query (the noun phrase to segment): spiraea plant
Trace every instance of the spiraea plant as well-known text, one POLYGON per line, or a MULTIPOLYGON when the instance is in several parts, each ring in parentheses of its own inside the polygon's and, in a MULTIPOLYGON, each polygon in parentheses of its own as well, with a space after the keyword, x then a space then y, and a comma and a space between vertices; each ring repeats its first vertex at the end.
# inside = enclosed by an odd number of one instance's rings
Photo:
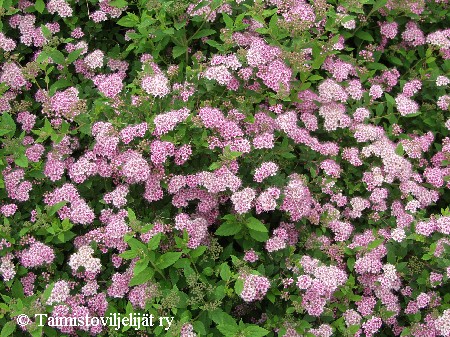
POLYGON ((171 336, 282 337, 379 336, 450 337, 450 191, 450 26, 450 6, 447 0, 207 0, 203 1, 129 0, 0 0, 0 336, 171 336), (99 324, 101 318, 132 315, 155 318, 150 326, 99 324), (97 318, 88 324, 64 324, 68 319, 97 318))

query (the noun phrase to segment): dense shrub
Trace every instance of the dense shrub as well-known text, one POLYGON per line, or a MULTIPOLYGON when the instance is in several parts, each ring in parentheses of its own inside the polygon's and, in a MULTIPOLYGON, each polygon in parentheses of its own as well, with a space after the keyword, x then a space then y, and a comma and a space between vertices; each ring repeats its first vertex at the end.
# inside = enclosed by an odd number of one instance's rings
POLYGON ((449 189, 450 130, 448 86, 450 82, 450 8, 446 0, 317 0, 218 0, 197 2, 154 0, 126 1, 0 0, 0 170, 1 225, 0 236, 0 318, 1 336, 270 336, 450 336, 450 232, 449 189), (96 325, 67 326, 47 324, 56 317, 108 317, 133 313, 155 317, 153 326, 139 328, 96 325), (30 319, 25 326, 19 315, 27 315, 30 319))

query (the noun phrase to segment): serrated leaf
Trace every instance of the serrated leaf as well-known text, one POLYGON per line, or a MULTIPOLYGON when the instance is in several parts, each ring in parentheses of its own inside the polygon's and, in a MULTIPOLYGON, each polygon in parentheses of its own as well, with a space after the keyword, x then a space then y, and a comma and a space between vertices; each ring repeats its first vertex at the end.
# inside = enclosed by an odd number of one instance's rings
POLYGON ((240 295, 242 292, 244 288, 244 281, 241 279, 237 279, 234 286, 234 290, 237 295, 240 295))
POLYGON ((261 337, 266 336, 269 332, 269 331, 265 329, 255 325, 249 325, 251 326, 247 326, 243 331, 244 335, 250 337, 261 337))
POLYGON ((49 208, 48 215, 51 216, 52 216, 64 206, 69 202, 66 201, 62 201, 53 205, 49 208))
POLYGON ((192 39, 199 39, 204 37, 209 36, 216 33, 216 31, 212 29, 203 29, 196 33, 192 36, 192 39))
POLYGON ((37 11, 41 14, 42 14, 45 9, 45 4, 43 0, 36 0, 35 4, 34 6, 37 11))
POLYGON ((78 59, 78 58, 81 54, 83 50, 82 48, 75 50, 69 53, 67 58, 67 62, 69 63, 73 63, 74 61, 78 59))
POLYGON ((233 20, 228 14, 224 13, 222 13, 224 21, 226 25, 226 28, 231 29, 233 28, 234 24, 233 20))
POLYGON ((9 136, 13 136, 16 130, 16 125, 10 114, 6 112, 4 112, 1 117, 0 128, 0 129, 4 130, 8 130, 9 131, 5 133, 5 131, 1 132, 5 135, 8 134, 9 136))
POLYGON ((181 257, 182 253, 180 252, 170 252, 163 254, 159 259, 158 263, 158 267, 161 269, 164 269, 172 265, 173 264, 181 257))
POLYGON ((373 42, 374 40, 370 33, 362 31, 357 31, 355 34, 357 37, 365 41, 373 42))
POLYGON ((187 47, 185 46, 175 46, 172 51, 173 58, 176 58, 186 53, 187 49, 187 47))
POLYGON ((347 259, 347 265, 350 271, 353 271, 354 266, 356 261, 355 262, 355 258, 351 257, 347 259))
POLYGON ((148 281, 153 278, 154 274, 154 270, 152 268, 148 267, 145 269, 140 273, 132 277, 129 283, 129 287, 134 286, 146 283, 148 281))
POLYGON ((149 262, 149 258, 147 257, 144 258, 139 260, 138 260, 135 265, 133 269, 133 274, 136 275, 140 274, 141 272, 147 268, 149 262))
POLYGON ((415 112, 417 113, 408 114, 403 116, 403 117, 410 118, 415 117, 421 115, 421 112, 415 112))
POLYGON ((220 268, 220 275, 223 280, 228 281, 231 277, 231 272, 230 268, 227 263, 222 263, 221 267, 220 268))
POLYGON ((14 159, 15 164, 23 168, 24 168, 28 167, 29 161, 28 163, 28 158, 23 154, 20 155, 20 156, 14 159))
POLYGON ((55 49, 48 52, 47 55, 52 58, 53 62, 57 63, 57 64, 61 65, 65 64, 65 58, 63 54, 63 53, 58 50, 55 49))
POLYGON ((145 244, 141 241, 135 238, 131 237, 132 238, 129 238, 127 242, 131 248, 133 250, 138 251, 142 251, 146 252, 147 250, 147 245, 145 244))
POLYGON ((114 0, 110 2, 109 1, 108 5, 118 8, 123 8, 127 6, 128 4, 128 2, 124 0, 114 0))
POLYGON ((255 231, 260 232, 268 232, 268 230, 263 223, 259 220, 253 217, 252 217, 250 218, 249 218, 247 223, 247 227, 255 231))
POLYGON ((254 231, 256 230, 249 229, 249 233, 251 237, 255 240, 259 242, 266 242, 269 238, 268 233, 264 232, 254 231))
POLYGON ((124 252, 120 254, 119 255, 119 256, 125 259, 132 259, 138 256, 138 252, 133 250, 129 250, 124 252))
POLYGON ((54 286, 54 283, 52 283, 48 285, 44 291, 42 295, 44 300, 45 301, 49 300, 47 299, 49 298, 54 286))
POLYGON ((216 230, 215 234, 221 236, 231 236, 236 234, 241 230, 242 226, 240 223, 230 222, 225 222, 216 230))
MULTIPOLYGON (((234 318, 230 315, 220 309, 216 309, 208 312, 210 317, 216 324, 221 325, 228 325, 226 326, 237 328, 238 326, 234 318)), ((243 287, 243 282, 242 285, 243 287)))
POLYGON ((158 233, 152 237, 149 241, 147 245, 148 249, 150 250, 154 250, 158 248, 161 238, 162 234, 160 233, 158 233))
POLYGON ((127 16, 122 17, 118 22, 117 20, 117 24, 124 27, 129 27, 129 28, 137 26, 138 22, 139 24, 139 18, 134 14, 129 12, 128 11, 127 16))
POLYGON ((386 93, 384 93, 386 100, 388 104, 389 105, 394 106, 395 104, 395 100, 390 94, 386 93))
POLYGON ((62 79, 58 80, 51 85, 50 88, 49 92, 50 96, 53 96, 57 90, 68 87, 72 86, 72 83, 66 79, 62 79))
POLYGON ((3 327, 0 334, 1 337, 5 337, 9 336, 15 331, 16 327, 16 322, 11 320, 11 321, 6 322, 6 323, 3 327))
POLYGON ((384 242, 384 239, 380 238, 382 239, 377 239, 369 243, 367 247, 370 251, 371 250, 377 247, 384 242))
POLYGON ((403 156, 404 152, 404 149, 402 143, 399 143, 396 148, 395 151, 396 154, 402 156, 403 156))

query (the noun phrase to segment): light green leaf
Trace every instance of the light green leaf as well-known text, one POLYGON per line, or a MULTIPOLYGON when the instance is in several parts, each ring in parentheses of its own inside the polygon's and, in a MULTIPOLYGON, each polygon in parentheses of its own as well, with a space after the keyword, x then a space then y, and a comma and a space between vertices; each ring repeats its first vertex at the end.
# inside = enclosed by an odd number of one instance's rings
POLYGON ((225 222, 216 230, 215 234, 221 236, 231 236, 236 234, 240 231, 242 227, 240 223, 230 222, 225 222))
POLYGON ((181 257, 182 253, 180 252, 170 252, 163 254, 159 259, 158 263, 158 267, 161 269, 164 269, 172 265, 173 264, 181 257))
POLYGON ((134 286, 146 283, 148 281, 153 278, 154 274, 154 270, 149 267, 148 267, 145 269, 140 273, 132 277, 132 278, 129 283, 129 287, 134 286))
POLYGON ((263 223, 259 220, 253 217, 252 217, 250 218, 249 218, 247 223, 247 227, 255 231, 262 232, 268 232, 268 230, 263 223))
POLYGON ((212 29, 205 29, 201 30, 192 36, 192 39, 199 39, 203 37, 205 37, 216 33, 216 31, 212 29))
POLYGON ((54 62, 60 65, 63 65, 65 62, 65 58, 63 54, 58 50, 55 49, 48 52, 48 56, 51 57, 54 62))
POLYGON ((0 335, 1 337, 5 337, 9 336, 15 331, 16 327, 16 322, 12 320, 10 321, 8 321, 3 327, 0 335))
POLYGON ((261 337, 266 336, 269 332, 269 331, 265 329, 255 325, 249 325, 251 326, 247 326, 243 331, 245 336, 252 337, 261 337))
POLYGON ((35 4, 34 6, 37 11, 41 14, 42 14, 45 9, 45 4, 43 0, 36 0, 35 4))

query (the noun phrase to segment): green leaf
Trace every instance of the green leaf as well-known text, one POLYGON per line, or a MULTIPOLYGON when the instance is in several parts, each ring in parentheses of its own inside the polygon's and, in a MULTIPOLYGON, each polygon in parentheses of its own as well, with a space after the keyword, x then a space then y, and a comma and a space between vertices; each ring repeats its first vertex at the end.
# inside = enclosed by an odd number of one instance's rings
POLYGON ((133 250, 129 250, 124 252, 120 254, 119 255, 119 256, 125 259, 132 259, 138 256, 138 252, 133 250))
POLYGON ((402 143, 399 143, 396 148, 395 151, 396 154, 400 156, 403 156, 404 152, 404 149, 402 143))
POLYGON ((220 268, 220 275, 223 280, 228 281, 231 277, 231 272, 230 268, 227 263, 223 262, 220 268))
POLYGON ((224 21, 226 25, 226 28, 231 29, 233 28, 234 24, 233 20, 228 14, 224 13, 222 13, 224 21))
POLYGON ((210 317, 216 324, 221 325, 226 325, 230 327, 233 327, 237 329, 238 325, 233 317, 222 310, 220 309, 216 309, 208 312, 210 317))
POLYGON ((64 206, 69 202, 66 201, 62 201, 53 205, 49 208, 48 215, 51 216, 52 216, 64 206))
POLYGON ((372 11, 374 12, 379 10, 382 7, 386 5, 387 1, 388 0, 377 0, 373 7, 372 11))
POLYGON ((14 159, 15 164, 16 164, 21 167, 25 168, 28 167, 28 158, 24 155, 26 154, 21 154, 20 156, 14 159))
POLYGON ((40 24, 42 25, 40 26, 42 31, 43 36, 47 39, 50 39, 52 37, 52 33, 48 27, 44 25, 40 24))
POLYGON ((395 104, 395 100, 390 94, 386 93, 384 93, 386 100, 388 104, 389 105, 394 106, 395 104))
POLYGON ((63 53, 62 53, 58 50, 57 49, 53 49, 48 52, 47 55, 51 57, 53 61, 54 62, 58 64, 63 64, 66 62, 66 58, 65 58, 63 53))
POLYGON ((368 69, 379 70, 384 70, 388 69, 386 65, 380 63, 372 62, 373 63, 369 63, 367 66, 368 69))
POLYGON ((202 255, 203 255, 207 248, 206 246, 200 246, 190 252, 190 254, 189 254, 191 258, 196 258, 202 255))
POLYGON ((216 31, 212 29, 204 29, 199 31, 192 36, 192 39, 200 39, 200 38, 208 36, 216 33, 216 31))
POLYGON ((59 50, 55 49, 50 51, 46 54, 50 57, 51 57, 54 62, 60 65, 63 65, 65 62, 65 58, 63 54, 59 50))
POLYGON ((421 115, 421 112, 415 112, 417 113, 408 114, 403 116, 403 117, 410 118, 415 117, 421 115))
POLYGON ((247 223, 247 227, 255 231, 260 232, 268 232, 268 230, 263 223, 259 220, 253 217, 252 217, 250 218, 249 218, 247 223))
POLYGON ((357 37, 365 41, 373 42, 374 40, 370 33, 362 31, 357 31, 355 34, 357 37))
POLYGON ((1 337, 5 337, 9 336, 15 331, 16 327, 16 322, 12 320, 10 321, 8 321, 3 327, 0 335, 1 337))
POLYGON ((148 267, 145 269, 140 273, 132 277, 132 278, 129 283, 129 287, 134 286, 146 283, 148 281, 153 278, 154 274, 154 270, 152 268, 148 267))
POLYGON ((35 4, 34 6, 37 11, 41 14, 42 14, 45 9, 45 4, 43 0, 36 0, 35 4))
POLYGON ((54 286, 54 283, 52 283, 48 285, 44 291, 42 296, 43 296, 44 301, 46 302, 48 299, 49 298, 54 286))
POLYGON ((127 16, 122 17, 117 23, 119 25, 125 27, 129 27, 129 28, 137 26, 137 25, 139 22, 139 17, 138 17, 134 14, 129 12, 128 11, 127 16))
POLYGON ((1 117, 0 128, 2 131, 3 135, 13 136, 16 130, 16 125, 10 114, 9 115, 6 111, 5 113, 3 113, 1 117))
POLYGON ((223 45, 214 40, 207 40, 206 43, 211 46, 219 50, 219 51, 223 51, 224 50, 223 45))
POLYGON ((369 243, 367 247, 370 251, 371 250, 379 246, 384 242, 384 239, 380 238, 381 239, 377 239, 369 243))
POLYGON ((146 252, 147 250, 147 245, 145 244, 141 241, 133 237, 128 239, 127 242, 131 248, 133 250, 138 251, 142 251, 146 252))
POLYGON ((149 262, 149 258, 147 257, 144 258, 139 260, 138 260, 135 265, 133 270, 133 274, 136 275, 140 274, 141 272, 147 268, 149 262))
POLYGON ((232 222, 225 222, 216 230, 215 234, 221 236, 231 236, 236 234, 241 230, 242 226, 240 223, 232 222))
POLYGON ((186 53, 187 49, 187 47, 185 46, 175 46, 172 51, 173 58, 176 58, 186 53))
POLYGON ((247 326, 243 331, 245 336, 252 337, 261 337, 266 336, 269 332, 269 331, 265 329, 255 325, 249 325, 251 326, 247 326))
POLYGON ((181 257, 182 253, 180 252, 170 252, 163 254, 159 259, 158 263, 158 267, 161 269, 164 269, 172 265, 173 264, 181 257))
POLYGON ((353 270, 355 263, 356 262, 354 257, 351 257, 347 259, 347 265, 350 271, 354 271, 353 270))
POLYGON ((124 0, 114 0, 108 3, 111 6, 118 8, 123 8, 127 6, 128 4, 128 2, 124 0))
POLYGON ((234 327, 234 326, 231 327, 227 325, 218 325, 217 328, 224 336, 228 337, 232 337, 236 335, 239 331, 238 327, 234 327))
POLYGON ((259 242, 266 242, 269 238, 268 233, 264 232, 254 231, 256 230, 249 229, 249 233, 251 237, 255 240, 259 242))
POLYGON ((234 286, 234 290, 237 295, 240 295, 242 292, 244 288, 244 281, 241 279, 237 279, 234 286))
POLYGON ((49 92, 50 96, 53 96, 58 89, 60 89, 72 86, 72 83, 66 79, 62 79, 58 80, 51 85, 50 88, 49 92))
POLYGON ((154 249, 158 248, 161 238, 162 234, 160 233, 158 233, 152 237, 149 241, 147 245, 149 251, 150 250, 156 250, 154 249))
POLYGON ((69 53, 67 58, 67 62, 69 63, 73 63, 76 59, 77 60, 83 50, 82 48, 75 50, 69 53))

